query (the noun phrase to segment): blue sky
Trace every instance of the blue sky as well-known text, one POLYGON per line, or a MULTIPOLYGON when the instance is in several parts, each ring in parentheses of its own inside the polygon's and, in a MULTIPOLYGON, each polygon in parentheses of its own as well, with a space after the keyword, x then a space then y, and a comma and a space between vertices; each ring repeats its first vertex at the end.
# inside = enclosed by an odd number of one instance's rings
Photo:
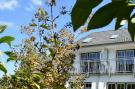
MULTIPOLYGON (((16 39, 13 43, 13 44, 17 44, 20 43, 23 37, 23 35, 21 35, 19 30, 21 25, 28 25, 28 24, 31 20, 34 14, 38 7, 43 6, 45 10, 49 11, 51 9, 44 3, 48 0, 0 0, 0 24, 4 24, 8 25, 8 27, 6 31, 2 34, 1 33, 0 37, 4 35, 10 35, 16 38, 16 39)), ((57 1, 56 6, 54 9, 54 15, 57 15, 61 6, 66 6, 69 11, 74 4, 75 4, 76 0, 55 0, 57 1)), ((98 31, 113 30, 114 28, 114 20, 111 24, 106 27, 99 29, 93 30, 84 34, 83 33, 80 37, 87 35, 92 32, 98 31)), ((71 18, 69 17, 63 17, 58 20, 58 25, 59 23, 58 29, 62 27, 66 22, 70 21, 71 18)), ((8 72, 12 74, 14 69, 13 64, 12 62, 11 62, 7 64, 8 72)), ((95 12, 98 8, 111 1, 112 0, 104 0, 98 7, 93 10, 95 12)), ((0 48, 1 46, 0 50, 6 50, 10 48, 3 46, 5 45, 1 45, 0 48)), ((6 57, 0 56, 2 60, 4 61, 4 58, 6 57)), ((0 72, 0 77, 2 74, 2 72, 0 72)))

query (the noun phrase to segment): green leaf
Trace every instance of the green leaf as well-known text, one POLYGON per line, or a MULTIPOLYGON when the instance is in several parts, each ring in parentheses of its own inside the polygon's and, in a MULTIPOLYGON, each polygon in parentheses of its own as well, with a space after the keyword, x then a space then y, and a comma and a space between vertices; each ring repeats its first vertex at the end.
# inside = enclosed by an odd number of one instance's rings
POLYGON ((4 53, 8 56, 10 57, 15 54, 9 51, 5 51, 4 53))
POLYGON ((7 51, 5 52, 4 52, 9 58, 8 57, 7 62, 10 61, 16 60, 17 57, 16 56, 13 52, 7 51))
POLYGON ((103 1, 101 0, 77 0, 76 4, 75 5, 72 10, 71 15, 72 22, 74 30, 75 31, 81 26, 85 23, 89 16, 92 11, 92 9, 100 3, 103 1))
POLYGON ((48 46, 46 45, 42 45, 42 48, 48 48, 48 46))
POLYGON ((124 6, 122 6, 117 12, 116 19, 115 30, 119 29, 120 27, 124 25, 125 24, 122 24, 120 23, 124 20, 128 20, 130 17, 130 15, 134 8, 132 7, 130 7, 126 5, 124 6))
POLYGON ((53 49, 51 48, 49 48, 50 53, 50 57, 54 58, 55 57, 55 53, 53 49))
POLYGON ((7 69, 5 67, 1 62, 0 64, 0 70, 4 72, 6 74, 7 73, 7 69))
POLYGON ((0 44, 3 43, 7 43, 10 47, 11 45, 11 40, 12 42, 15 38, 11 36, 5 36, 1 38, 0 39, 0 44))
POLYGON ((129 32, 131 37, 134 42, 135 40, 135 14, 133 15, 132 16, 128 24, 128 32, 129 32))
POLYGON ((5 25, 0 25, 0 33, 4 32, 4 30, 8 27, 5 25))
POLYGON ((45 16, 46 14, 43 9, 44 8, 39 7, 38 10, 38 14, 42 16, 45 16))
POLYGON ((35 89, 40 89, 40 87, 37 83, 33 82, 35 83, 32 83, 32 88, 35 89))
POLYGON ((94 15, 91 19, 88 25, 88 30, 100 28, 105 26, 109 24, 113 19, 114 18, 116 17, 116 14, 120 7, 126 4, 122 2, 113 2, 111 3, 110 3, 100 8, 94 15))
POLYGON ((48 26, 45 25, 47 24, 41 24, 40 27, 41 27, 48 30, 48 26))
POLYGON ((33 77, 33 81, 38 82, 42 79, 43 76, 39 74, 33 74, 32 77, 33 77))
POLYGON ((7 62, 16 60, 16 58, 10 57, 7 59, 7 62))
POLYGON ((30 23, 30 26, 34 26, 33 27, 38 25, 36 23, 32 23, 31 25, 30 23))
POLYGON ((11 75, 11 79, 15 81, 16 80, 18 79, 18 76, 14 75, 11 75))

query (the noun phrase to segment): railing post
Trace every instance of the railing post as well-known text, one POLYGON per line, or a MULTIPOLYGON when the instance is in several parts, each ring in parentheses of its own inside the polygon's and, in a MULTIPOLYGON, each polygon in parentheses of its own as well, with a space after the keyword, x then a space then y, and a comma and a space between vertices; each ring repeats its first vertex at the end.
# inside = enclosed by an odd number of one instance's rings
POLYGON ((101 66, 102 62, 101 61, 101 59, 98 64, 99 68, 98 67, 98 71, 100 74, 102 70, 103 70, 101 66))
POLYGON ((111 61, 110 58, 108 63, 109 67, 109 77, 111 77, 111 64, 110 66, 111 61))
POLYGON ((90 66, 89 60, 87 61, 88 65, 88 71, 86 72, 90 73, 89 72, 90 68, 89 70, 90 66))

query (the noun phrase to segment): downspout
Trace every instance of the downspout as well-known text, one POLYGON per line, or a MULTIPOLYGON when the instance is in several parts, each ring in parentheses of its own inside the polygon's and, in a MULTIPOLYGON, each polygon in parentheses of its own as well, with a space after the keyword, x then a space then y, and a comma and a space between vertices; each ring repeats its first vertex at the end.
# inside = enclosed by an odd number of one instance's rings
POLYGON ((109 71, 109 77, 111 77, 111 67, 110 62, 111 64, 111 59, 109 57, 109 50, 107 48, 107 59, 108 65, 109 69, 108 67, 109 71))

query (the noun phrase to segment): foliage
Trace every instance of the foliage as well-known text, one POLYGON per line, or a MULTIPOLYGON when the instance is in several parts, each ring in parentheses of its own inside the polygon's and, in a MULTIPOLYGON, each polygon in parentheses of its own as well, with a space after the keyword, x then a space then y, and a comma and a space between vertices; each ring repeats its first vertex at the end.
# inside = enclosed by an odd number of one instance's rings
MULTIPOLYGON (((16 69, 15 74, 11 76, 5 76, 1 79, 0 80, 0 87, 6 87, 6 89, 66 89, 66 85, 65 87, 66 82, 70 79, 71 75, 70 70, 72 70, 75 57, 74 50, 76 50, 80 47, 78 43, 74 41, 75 37, 73 32, 69 29, 72 26, 69 24, 64 25, 61 30, 56 30, 58 24, 55 23, 58 18, 62 15, 67 15, 68 12, 65 7, 62 7, 62 11, 60 11, 60 14, 54 18, 53 13, 53 8, 56 3, 52 0, 49 5, 50 5, 51 10, 50 17, 48 14, 44 9, 40 7, 37 11, 33 18, 31 23, 27 26, 22 26, 20 31, 24 34, 28 35, 28 37, 24 39, 22 44, 20 45, 22 46, 17 46, 13 49, 16 53, 17 57, 17 61, 20 65, 18 69, 16 69)), ((11 53, 7 51, 6 54, 11 56, 10 59, 14 58, 11 53)))
MULTIPOLYGON (((135 21, 135 13, 133 11, 135 7, 135 1, 133 0, 112 0, 112 1, 102 7, 97 10, 91 18, 88 24, 87 30, 88 28, 88 30, 95 29, 103 27, 107 25, 114 19, 116 20, 115 28, 116 30, 120 28, 121 26, 125 25, 126 22, 128 22, 128 30, 131 36, 132 40, 134 40, 135 36, 135 30, 134 32, 135 26, 134 27, 135 21)), ((103 1, 104 0, 77 0, 77 1, 74 7, 73 6, 72 14, 71 12, 73 27, 75 31, 82 25, 84 25, 88 18, 94 7, 99 6, 97 5, 103 1)))
POLYGON ((72 79, 71 82, 72 80, 71 87, 73 89, 84 89, 84 86, 85 74, 81 74, 73 76, 72 75, 72 79))
MULTIPOLYGON (((0 40, 0 44, 5 43, 7 43, 10 47, 11 45, 11 41, 15 40, 14 39, 14 37, 10 36, 3 36, 5 37, 1 37, 0 40)), ((4 72, 6 75, 7 71, 7 70, 2 62, 0 62, 0 70, 4 72)), ((5 25, 0 25, 0 33, 3 33, 7 26, 5 25)), ((6 54, 6 52, 0 52, 0 56, 1 55, 5 53, 6 54)), ((10 59, 11 55, 7 55, 10 59)), ((16 60, 14 59, 16 58, 12 59, 12 60, 16 60)), ((10 52, 10 53, 14 54, 11 52, 10 52)), ((10 61, 10 60, 9 59, 9 61, 10 61)))

